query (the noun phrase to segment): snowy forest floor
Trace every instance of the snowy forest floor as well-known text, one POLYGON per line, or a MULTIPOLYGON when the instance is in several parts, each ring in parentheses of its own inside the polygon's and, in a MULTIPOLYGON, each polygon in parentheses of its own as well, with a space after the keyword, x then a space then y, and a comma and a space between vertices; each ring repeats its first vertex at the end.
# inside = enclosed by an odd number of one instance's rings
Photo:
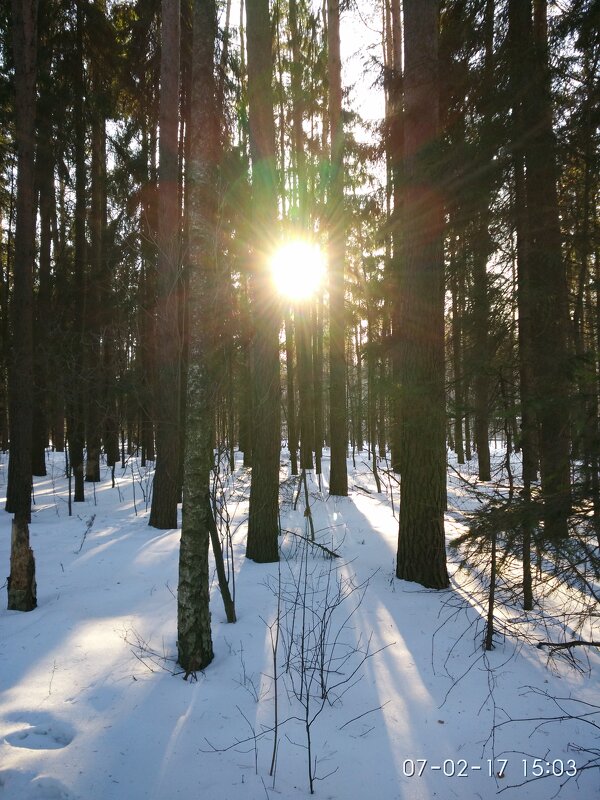
MULTIPOLYGON (((526 615, 506 582, 500 586, 494 650, 484 651, 487 555, 481 571, 460 569, 461 554, 449 547, 450 590, 438 593, 395 579, 398 485, 390 475, 382 474, 385 492, 378 494, 365 452, 349 462, 349 498, 327 498, 328 460, 325 456, 322 491, 309 474, 310 506, 318 542, 341 556, 337 559, 304 541, 309 528, 302 493, 294 511, 297 483, 287 477, 287 463, 282 465, 281 564, 259 565, 244 559, 250 473, 240 466, 218 488, 230 518, 229 572, 234 578, 238 623, 227 625, 215 578, 210 592, 215 660, 196 680, 184 681, 175 662, 179 532, 148 528, 152 472, 130 456, 124 469, 117 467, 114 489, 106 466, 99 485, 86 484, 86 503, 75 504, 70 518, 63 455, 48 453, 48 477, 35 479, 35 503, 30 532, 37 565, 38 609, 28 614, 7 611, 4 583, 0 619, 0 800, 193 800, 250 800, 307 797, 312 775, 316 796, 330 800, 395 799, 520 797, 525 791, 529 800, 600 796, 600 655, 597 648, 580 647, 554 653, 535 647, 536 642, 598 637, 598 610, 576 589, 556 588, 539 563, 533 587, 541 602, 526 615), (275 765, 271 771, 275 737, 277 741, 275 765)), ((496 490, 494 484, 477 485, 473 462, 459 469, 454 461, 449 467, 447 541, 467 531, 467 515, 496 490)), ((9 574, 10 515, 0 513, 0 565, 9 574)), ((5 501, 7 455, 0 455, 0 503, 5 501)), ((507 483, 497 471, 496 484, 507 483)))

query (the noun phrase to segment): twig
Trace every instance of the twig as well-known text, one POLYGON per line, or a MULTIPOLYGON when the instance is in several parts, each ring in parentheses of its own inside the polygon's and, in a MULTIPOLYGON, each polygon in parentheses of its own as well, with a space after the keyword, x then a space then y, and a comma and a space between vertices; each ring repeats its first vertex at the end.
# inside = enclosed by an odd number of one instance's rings
POLYGON ((282 529, 282 533, 289 534, 298 538, 306 542, 312 546, 319 548, 325 552, 333 558, 341 558, 340 554, 319 543, 315 541, 312 541, 306 537, 293 531, 286 529, 282 529))
POLYGON ((386 701, 386 702, 378 706, 368 710, 349 720, 337 729, 341 730, 352 723, 358 720, 375 711, 379 711, 383 709, 387 705, 388 705, 390 701, 386 701))
POLYGON ((95 520, 96 514, 93 514, 87 521, 85 530, 78 550, 73 552, 78 555, 80 553, 86 540, 88 534, 92 527, 95 520))

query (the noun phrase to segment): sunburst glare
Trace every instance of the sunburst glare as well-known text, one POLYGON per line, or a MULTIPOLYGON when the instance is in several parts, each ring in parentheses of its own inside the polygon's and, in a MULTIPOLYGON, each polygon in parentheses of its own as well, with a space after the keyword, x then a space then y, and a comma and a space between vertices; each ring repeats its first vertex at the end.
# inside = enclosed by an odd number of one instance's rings
POLYGON ((294 240, 284 243, 273 255, 271 261, 271 267, 274 284, 279 293, 292 301, 305 300, 314 294, 322 283, 325 272, 325 263, 322 251, 316 244, 300 240, 294 240))

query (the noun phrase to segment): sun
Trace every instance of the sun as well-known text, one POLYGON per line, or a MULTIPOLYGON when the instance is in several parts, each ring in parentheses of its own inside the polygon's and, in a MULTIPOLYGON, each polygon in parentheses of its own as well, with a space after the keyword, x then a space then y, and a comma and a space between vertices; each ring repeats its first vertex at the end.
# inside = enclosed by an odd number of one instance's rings
POLYGON ((318 245, 302 240, 293 240, 285 243, 276 250, 271 259, 271 268, 274 285, 280 294, 293 301, 306 300, 314 294, 322 283, 325 272, 324 256, 318 245))

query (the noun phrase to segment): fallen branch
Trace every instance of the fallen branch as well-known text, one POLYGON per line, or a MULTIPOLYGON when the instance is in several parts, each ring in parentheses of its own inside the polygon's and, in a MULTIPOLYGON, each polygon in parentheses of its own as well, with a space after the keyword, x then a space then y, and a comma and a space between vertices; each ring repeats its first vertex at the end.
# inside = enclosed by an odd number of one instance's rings
POLYGON ((600 641, 572 640, 574 641, 560 643, 548 642, 538 642, 536 646, 539 650, 544 647, 548 647, 555 650, 567 649, 578 646, 585 646, 600 647, 600 641))
POLYGON ((340 554, 317 542, 311 540, 306 537, 301 535, 296 532, 286 529, 282 529, 282 533, 289 534, 298 538, 306 542, 312 546, 317 547, 327 553, 330 557, 335 558, 339 558, 342 556, 340 554))

